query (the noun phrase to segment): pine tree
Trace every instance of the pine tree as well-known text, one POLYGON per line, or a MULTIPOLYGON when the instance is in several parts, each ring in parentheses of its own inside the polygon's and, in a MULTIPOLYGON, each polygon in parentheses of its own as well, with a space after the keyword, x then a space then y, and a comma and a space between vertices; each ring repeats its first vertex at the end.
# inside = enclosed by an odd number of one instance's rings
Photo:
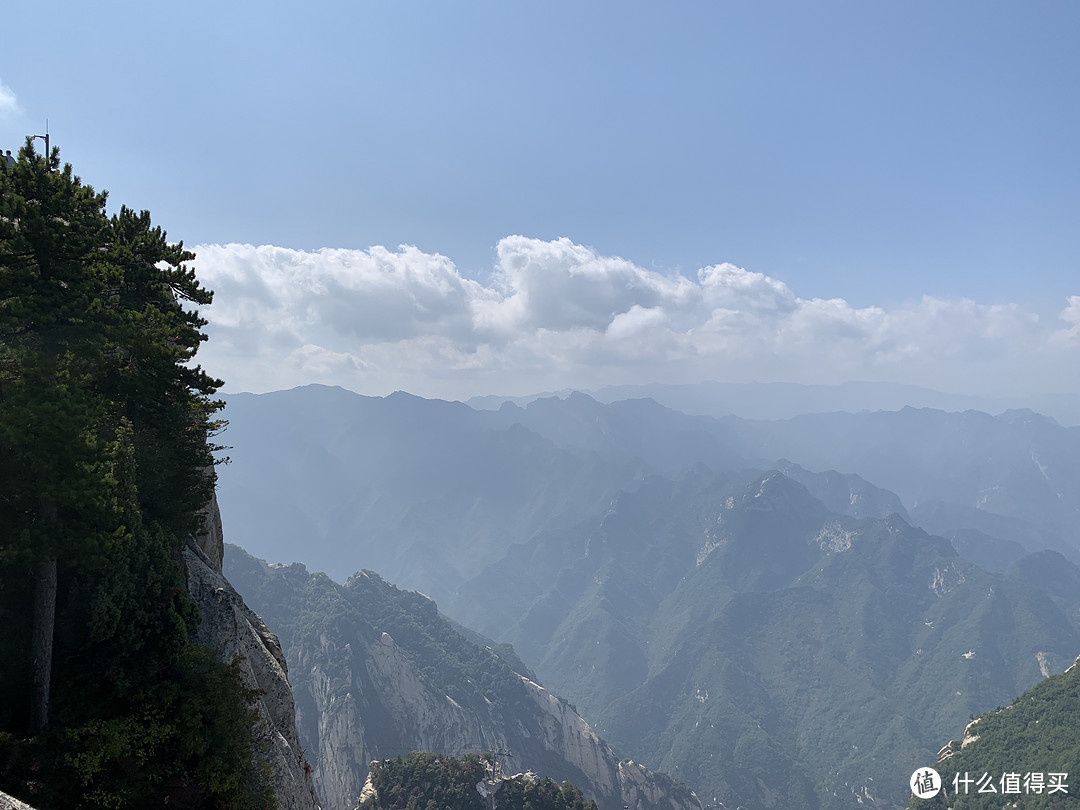
POLYGON ((91 385, 107 346, 97 322, 104 301, 98 251, 105 233, 104 196, 81 184, 68 166, 58 172, 58 157, 38 157, 28 144, 10 176, 5 176, 0 206, 0 359, 3 412, 0 434, 6 465, 12 475, 7 495, 9 536, 1 553, 15 557, 32 571, 35 582, 31 657, 33 678, 29 723, 32 732, 43 731, 48 719, 58 558, 75 559, 114 527, 107 458, 98 451, 107 404, 91 385))
POLYGON ((20 788, 43 807, 139 807, 166 803, 175 807, 259 807, 274 801, 253 761, 251 692, 242 687, 237 670, 192 643, 199 617, 184 588, 183 552, 213 487, 214 392, 220 384, 192 363, 206 324, 192 307, 212 300, 186 264, 194 257, 152 224, 149 214, 124 208, 110 219, 105 212, 106 197, 81 183, 54 151, 47 158, 36 154, 28 140, 13 171, 0 175, 0 541, 0 649, 9 665, 0 672, 0 786, 20 788))

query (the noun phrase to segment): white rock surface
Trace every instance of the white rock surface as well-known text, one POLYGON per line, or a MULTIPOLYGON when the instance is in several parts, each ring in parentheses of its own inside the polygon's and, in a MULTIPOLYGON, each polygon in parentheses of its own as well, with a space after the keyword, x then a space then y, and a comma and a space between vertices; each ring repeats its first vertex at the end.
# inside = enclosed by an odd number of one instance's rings
POLYGON ((287 675, 287 666, 278 641, 255 612, 251 611, 220 572, 220 560, 217 565, 198 547, 190 544, 184 551, 189 593, 201 612, 203 620, 198 633, 198 641, 216 650, 223 660, 230 661, 239 655, 243 659, 242 674, 246 687, 262 690, 257 706, 261 721, 259 735, 270 744, 267 759, 273 774, 274 788, 280 810, 317 810, 320 806, 315 793, 308 764, 300 745, 295 723, 294 701, 287 675))
POLYGON ((604 810, 617 810, 627 805, 632 810, 700 810, 700 803, 687 791, 690 801, 671 795, 644 767, 632 762, 622 762, 570 705, 527 678, 521 678, 536 711, 526 713, 509 729, 494 709, 487 713, 463 707, 445 695, 436 694, 422 681, 411 661, 386 632, 371 645, 350 645, 350 668, 337 670, 333 680, 316 665, 302 682, 311 692, 317 715, 316 777, 322 799, 329 810, 348 810, 355 807, 369 777, 368 766, 373 759, 397 756, 413 749, 457 755, 495 748, 514 752, 500 762, 505 773, 538 768, 538 759, 549 766, 539 768, 541 775, 574 782, 604 810))
POLYGON ((0 810, 35 810, 33 807, 5 793, 0 792, 0 810))

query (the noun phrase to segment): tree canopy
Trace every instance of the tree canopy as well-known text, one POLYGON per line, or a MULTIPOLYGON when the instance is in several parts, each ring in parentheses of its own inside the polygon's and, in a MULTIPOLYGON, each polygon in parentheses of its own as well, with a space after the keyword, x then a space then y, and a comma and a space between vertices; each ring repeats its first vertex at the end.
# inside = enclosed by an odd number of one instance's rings
MULTIPOLYGON (((406 756, 371 764, 371 783, 375 793, 366 797, 359 805, 360 810, 485 810, 490 805, 477 791, 476 784, 488 776, 487 764, 474 754, 458 758, 431 753, 413 752, 406 756)), ((567 782, 560 784, 549 778, 517 777, 503 780, 496 794, 496 806, 502 810, 596 810, 595 801, 586 799, 579 788, 567 782)))
POLYGON ((242 687, 237 670, 191 642, 200 617, 186 593, 181 551, 199 527, 199 513, 214 489, 215 392, 221 384, 192 362, 205 335, 197 307, 212 301, 188 264, 194 256, 152 224, 150 214, 125 208, 109 217, 105 196, 82 182, 57 154, 38 155, 29 139, 13 168, 0 174, 0 527, 0 646, 6 662, 0 673, 0 786, 43 807, 141 807, 165 802, 180 807, 262 807, 272 799, 253 757, 251 694, 242 687))
POLYGON ((922 799, 912 797, 907 806, 911 810, 922 808, 955 808, 959 810, 988 810, 992 808, 1013 807, 1036 810, 1064 810, 1080 805, 1076 797, 1080 790, 1080 686, 1080 665, 1075 665, 1065 672, 1046 678, 1015 699, 1011 705, 981 714, 967 730, 967 744, 949 743, 947 756, 932 766, 941 778, 932 785, 942 789, 934 798, 922 799))

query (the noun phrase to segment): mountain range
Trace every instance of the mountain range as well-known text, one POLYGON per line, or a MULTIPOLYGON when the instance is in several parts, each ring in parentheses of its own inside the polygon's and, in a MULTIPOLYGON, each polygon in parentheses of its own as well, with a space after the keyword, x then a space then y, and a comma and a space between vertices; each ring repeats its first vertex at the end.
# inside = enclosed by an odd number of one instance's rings
MULTIPOLYGON (((894 411, 904 407, 927 408, 955 412, 978 410, 994 414, 1013 409, 1029 408, 1050 416, 1065 425, 1080 425, 1080 396, 1066 394, 995 396, 947 393, 913 385, 883 382, 851 381, 836 385, 812 385, 778 382, 733 383, 713 381, 690 384, 648 384, 608 386, 582 392, 605 404, 631 399, 649 398, 665 406, 688 414, 718 417, 734 416, 752 419, 781 420, 812 413, 894 411)), ((477 409, 494 410, 507 400, 523 407, 537 399, 555 396, 564 399, 573 389, 521 396, 475 396, 466 403, 477 409)))
POLYGON ((617 494, 631 489, 650 474, 676 475, 701 463, 715 472, 780 468, 792 462, 813 471, 854 474, 896 494, 914 522, 941 536, 965 538, 972 559, 1000 570, 1026 552, 1051 548, 1079 561, 1080 431, 1027 411, 992 416, 973 411, 960 413, 908 408, 895 412, 814 414, 777 422, 688 416, 645 399, 603 404, 583 394, 536 400, 524 408, 509 403, 492 412, 400 393, 383 398, 364 397, 341 389, 311 386, 271 394, 227 396, 225 440, 233 462, 219 471, 219 500, 236 543, 269 560, 294 561, 299 537, 304 543, 303 562, 341 582, 360 567, 376 570, 398 585, 423 591, 451 610, 457 588, 482 566, 547 529, 567 526, 604 510, 617 494))
POLYGON ((1076 658, 1080 577, 1076 567, 1077 431, 1025 410, 990 416, 908 408, 896 412, 813 414, 776 422, 684 415, 646 399, 604 404, 580 393, 485 411, 398 394, 380 399, 313 387, 268 395, 228 398, 233 465, 222 473, 220 496, 231 536, 258 556, 327 568, 326 587, 357 588, 345 570, 363 568, 432 597, 449 617, 513 648, 541 683, 573 704, 620 754, 667 771, 713 802, 750 808, 899 807, 908 795, 907 777, 974 713, 999 705, 1076 658))

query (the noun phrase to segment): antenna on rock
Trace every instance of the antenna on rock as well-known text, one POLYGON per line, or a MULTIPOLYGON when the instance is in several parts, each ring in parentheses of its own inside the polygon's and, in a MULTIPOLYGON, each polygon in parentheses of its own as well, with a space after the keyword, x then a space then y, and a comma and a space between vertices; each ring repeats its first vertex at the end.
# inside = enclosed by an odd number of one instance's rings
POLYGON ((45 144, 45 153, 46 161, 48 161, 50 156, 50 140, 48 120, 46 118, 46 131, 45 135, 34 135, 30 138, 44 140, 45 144))

